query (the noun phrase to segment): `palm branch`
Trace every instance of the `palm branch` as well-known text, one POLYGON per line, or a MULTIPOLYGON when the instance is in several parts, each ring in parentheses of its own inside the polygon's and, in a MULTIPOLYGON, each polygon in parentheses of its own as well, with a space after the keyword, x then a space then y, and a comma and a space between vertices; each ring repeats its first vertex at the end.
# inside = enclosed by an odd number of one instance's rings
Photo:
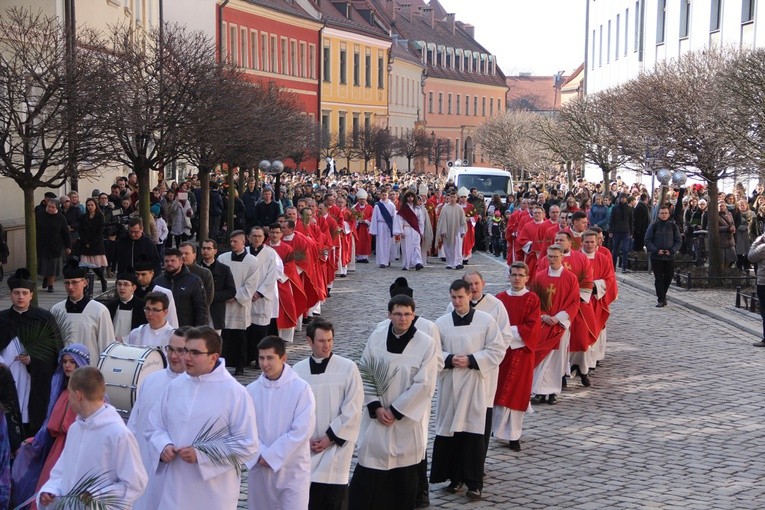
POLYGON ((197 434, 191 445, 194 448, 208 457, 213 464, 220 466, 228 466, 233 467, 236 471, 237 475, 241 475, 242 467, 245 455, 241 448, 240 443, 244 438, 239 434, 234 434, 231 429, 230 425, 226 424, 216 429, 215 426, 218 420, 206 423, 197 434))
POLYGON ((33 358, 43 360, 55 359, 65 343, 71 338, 73 330, 65 312, 59 311, 53 312, 54 321, 38 322, 18 328, 18 337, 27 353, 33 358))
POLYGON ((127 510, 130 506, 129 502, 125 500, 123 496, 119 496, 108 489, 113 483, 108 473, 94 474, 87 473, 80 478, 72 489, 65 495, 55 497, 52 507, 56 510, 127 510))
POLYGON ((394 376, 398 371, 398 367, 390 373, 389 362, 382 358, 372 358, 364 360, 363 359, 357 364, 361 377, 365 394, 378 397, 383 407, 387 407, 383 397, 390 387, 394 376))

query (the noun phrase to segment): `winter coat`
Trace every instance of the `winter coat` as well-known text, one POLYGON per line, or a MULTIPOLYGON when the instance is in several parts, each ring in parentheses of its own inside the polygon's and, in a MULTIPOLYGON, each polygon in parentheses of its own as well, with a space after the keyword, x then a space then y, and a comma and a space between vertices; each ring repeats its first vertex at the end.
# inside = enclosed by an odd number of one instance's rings
POLYGON ((652 259, 661 260, 673 260, 675 255, 681 246, 682 240, 678 226, 674 221, 670 220, 663 221, 659 219, 650 225, 647 230, 645 236, 645 245, 652 259), (658 250, 669 250, 670 255, 658 255, 658 250))
POLYGON ((92 219, 86 214, 80 218, 80 255, 105 255, 105 250, 103 241, 104 219, 103 214, 96 213, 92 219))

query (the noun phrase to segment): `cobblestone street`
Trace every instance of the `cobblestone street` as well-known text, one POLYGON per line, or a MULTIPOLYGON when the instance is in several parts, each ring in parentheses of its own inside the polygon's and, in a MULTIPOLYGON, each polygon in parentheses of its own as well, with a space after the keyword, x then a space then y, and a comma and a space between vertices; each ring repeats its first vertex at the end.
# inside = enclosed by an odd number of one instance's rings
MULTIPOLYGON (((654 296, 623 284, 609 324, 608 356, 592 378, 593 386, 587 390, 574 379, 556 406, 536 405, 534 414, 526 416, 521 453, 514 453, 496 440, 489 451, 483 502, 470 504, 470 508, 762 508, 765 503, 765 487, 757 482, 765 477, 765 446, 760 423, 765 417, 765 405, 748 389, 762 386, 765 353, 750 346, 756 337, 672 303, 665 309, 654 308, 654 296)), ((389 286, 397 276, 405 275, 414 291, 418 314, 433 320, 443 313, 448 301, 448 285, 461 272, 444 270, 442 263, 433 263, 421 272, 404 272, 393 266, 384 270, 371 263, 359 266, 347 279, 338 279, 322 314, 335 323, 336 352, 358 360, 371 329, 385 317, 389 286)), ((497 259, 478 254, 469 267, 481 271, 487 281, 486 292, 496 293, 505 288, 504 265, 497 259)), ((448 495, 437 485, 431 487, 431 508, 458 508, 466 505, 464 494, 448 495)), ((288 350, 291 364, 306 356, 309 349, 299 342, 288 350)), ((242 383, 250 382, 257 372, 248 369, 242 383)))

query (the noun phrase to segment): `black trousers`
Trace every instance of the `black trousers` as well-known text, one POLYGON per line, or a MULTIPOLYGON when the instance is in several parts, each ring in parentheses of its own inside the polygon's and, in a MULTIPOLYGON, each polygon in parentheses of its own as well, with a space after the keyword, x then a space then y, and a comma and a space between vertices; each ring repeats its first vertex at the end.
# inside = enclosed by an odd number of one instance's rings
POLYGON ((398 510, 413 509, 416 503, 418 464, 389 470, 379 470, 365 467, 357 464, 352 477, 349 489, 348 510, 398 510))
POLYGON ((430 483, 438 483, 448 480, 453 483, 464 482, 469 490, 482 490, 486 442, 483 434, 479 434, 463 432, 456 432, 453 437, 437 436, 434 441, 430 483))
POLYGON ((346 501, 348 490, 348 486, 339 484, 328 484, 312 482, 310 486, 309 497, 309 503, 308 510, 342 510, 346 501))
POLYGON ((485 430, 484 434, 485 444, 485 458, 488 454, 488 452, 492 430, 493 407, 488 407, 486 413, 485 430))
POLYGON ((659 302, 665 301, 667 292, 671 284, 674 274, 674 260, 661 260, 652 258, 651 261, 655 279, 655 291, 659 302))
POLYGON ((760 305, 759 307, 761 316, 763 321, 763 341, 765 341, 765 285, 757 285, 756 289, 758 298, 760 305))
POLYGON ((246 346, 245 351, 246 363, 249 363, 258 359, 258 343, 269 334, 269 325, 263 326, 252 324, 246 329, 246 346))
POLYGON ((427 472, 428 467, 427 452, 425 457, 418 465, 418 476, 417 497, 428 496, 429 488, 427 472))
POLYGON ((247 349, 246 334, 245 330, 229 329, 223 329, 222 333, 223 347, 223 356, 226 361, 226 366, 233 367, 237 369, 243 369, 245 364, 245 360, 247 356, 247 349))

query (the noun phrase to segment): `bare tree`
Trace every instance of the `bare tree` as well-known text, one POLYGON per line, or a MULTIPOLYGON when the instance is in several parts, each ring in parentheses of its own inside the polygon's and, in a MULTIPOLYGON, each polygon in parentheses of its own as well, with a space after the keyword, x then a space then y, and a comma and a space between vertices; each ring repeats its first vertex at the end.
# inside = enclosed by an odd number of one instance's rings
POLYGON ((412 159, 428 157, 431 151, 432 141, 427 135, 424 130, 419 129, 412 130, 401 136, 395 140, 395 154, 407 159, 407 171, 412 172, 412 159))
POLYGON ((389 129, 375 126, 372 130, 371 136, 375 157, 385 162, 385 170, 389 175, 391 172, 391 160, 396 150, 394 138, 391 135, 389 129))
POLYGON ((734 59, 730 51, 708 50, 688 53, 675 61, 659 64, 653 72, 641 76, 625 85, 626 105, 622 113, 622 122, 634 132, 641 131, 645 138, 651 137, 660 140, 664 149, 656 154, 656 158, 668 169, 684 169, 690 174, 704 179, 708 184, 709 276, 720 276, 722 267, 720 245, 718 205, 718 181, 748 168, 745 154, 738 148, 741 144, 731 123, 737 122, 736 116, 731 114, 730 95, 725 78, 734 59))
POLYGON ((102 69, 110 80, 109 97, 97 113, 107 134, 103 149, 115 160, 130 168, 138 176, 139 194, 139 210, 144 221, 144 226, 148 228, 150 213, 150 175, 152 171, 160 171, 181 156, 181 131, 189 119, 190 113, 197 105, 199 92, 205 84, 214 49, 212 43, 202 33, 192 33, 176 25, 165 25, 162 30, 156 29, 146 33, 140 30, 122 26, 113 28, 108 35, 107 50, 103 52, 102 69))
POLYGON ((346 163, 346 168, 350 171, 351 161, 357 158, 358 150, 354 143, 348 143, 348 141, 338 137, 337 149, 337 153, 338 157, 345 159, 346 163))
MULTIPOLYGON (((103 100, 101 92, 107 85, 94 62, 94 52, 84 50, 76 61, 67 61, 65 34, 58 19, 23 9, 13 8, 6 11, 0 19, 0 175, 10 178, 21 188, 24 198, 26 265, 32 275, 37 275, 36 226, 34 191, 39 188, 60 188, 80 163, 92 169, 98 161, 101 133, 91 113, 103 100)), ((95 34, 81 30, 75 45, 91 49, 98 44, 95 34)))
POLYGON ((369 162, 377 155, 373 130, 364 130, 364 132, 360 134, 356 143, 356 156, 364 162, 364 173, 368 172, 368 168, 369 162))

